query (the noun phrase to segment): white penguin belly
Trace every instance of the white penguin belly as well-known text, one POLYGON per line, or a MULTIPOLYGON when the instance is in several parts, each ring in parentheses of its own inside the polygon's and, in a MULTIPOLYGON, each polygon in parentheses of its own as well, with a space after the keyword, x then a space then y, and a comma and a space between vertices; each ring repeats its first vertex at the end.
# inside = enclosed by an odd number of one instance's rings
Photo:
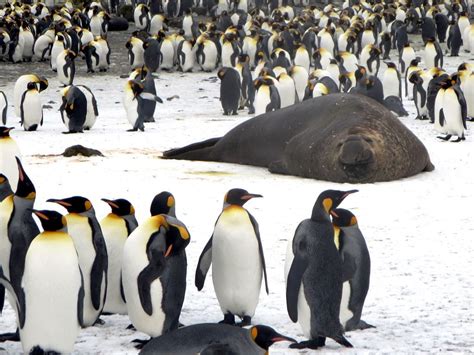
POLYGON ((192 70, 195 64, 195 54, 192 49, 190 44, 188 43, 184 43, 182 49, 185 56, 185 59, 183 63, 181 63, 182 70, 183 72, 187 72, 192 70))
POLYGON ((38 92, 34 91, 35 92, 29 92, 25 95, 25 99, 23 103, 23 110, 24 118, 23 125, 26 131, 32 126, 35 125, 40 125, 42 117, 42 106, 40 96, 38 92))
POLYGON ((474 74, 472 74, 466 79, 466 83, 464 87, 464 95, 466 100, 467 112, 467 116, 470 117, 474 118, 474 74))
MULTIPOLYGON (((44 52, 52 43, 52 42, 49 37, 45 35, 41 35, 36 41, 34 45, 34 55, 40 60, 44 52)), ((44 56, 44 60, 49 58, 49 51, 47 50, 44 56)))
POLYGON ((254 106, 255 108, 255 115, 259 115, 266 112, 266 108, 268 104, 270 104, 271 101, 268 87, 261 86, 257 92, 256 94, 254 106))
POLYGON ((172 69, 174 65, 173 61, 174 57, 174 47, 171 41, 169 40, 164 40, 162 44, 160 49, 162 57, 162 61, 160 65, 161 70, 162 69, 172 69))
POLYGON ((349 305, 351 290, 349 281, 347 281, 343 283, 343 287, 341 300, 339 317, 341 324, 345 327, 348 320, 352 318, 353 314, 351 310, 349 309, 349 305))
POLYGON ((259 252, 258 244, 253 227, 245 212, 219 219, 214 229, 212 249, 212 275, 215 292, 223 313, 231 312, 233 314, 241 316, 253 316, 258 302, 262 278, 262 267, 259 252))
POLYGON ((134 56, 133 62, 131 62, 131 65, 132 69, 135 69, 143 66, 144 64, 144 51, 142 46, 137 46, 137 45, 132 47, 132 51, 134 56))
POLYGON ((19 150, 18 146, 14 140, 10 138, 4 138, 0 140, 0 150, 1 154, 0 165, 0 173, 4 174, 8 179, 11 187, 13 191, 16 191, 17 186, 18 182, 18 170, 17 163, 15 157, 21 158, 21 154, 19 150))
POLYGON ((0 264, 2 267, 4 275, 10 280, 9 267, 9 263, 11 248, 11 243, 8 237, 8 223, 11 216, 13 209, 13 197, 9 196, 3 200, 0 204, 0 264))
POLYGON ((84 326, 89 326, 93 325, 101 311, 101 306, 98 311, 93 307, 91 296, 91 272, 96 253, 92 241, 91 229, 87 218, 76 214, 69 214, 65 217, 67 218, 68 231, 73 239, 78 255, 80 267, 83 275, 84 285, 84 326))
POLYGON ((204 61, 201 65, 202 69, 206 71, 211 71, 215 69, 217 60, 217 53, 218 55, 217 49, 214 43, 210 43, 212 44, 206 45, 204 47, 203 52, 205 56, 205 60, 204 61))
POLYGON ((233 67, 233 64, 231 60, 231 56, 233 55, 234 51, 234 50, 231 44, 229 43, 227 43, 222 46, 222 48, 221 59, 223 68, 224 67, 233 67))
POLYGON ((446 126, 441 126, 440 121, 440 111, 443 107, 444 90, 442 89, 440 90, 439 90, 435 99, 434 110, 435 119, 434 120, 434 127, 436 131, 442 134, 448 133, 446 131, 446 126))
POLYGON ((131 321, 137 330, 145 333, 153 337, 161 335, 163 330, 165 315, 161 307, 162 295, 163 297, 161 281, 157 279, 151 283, 150 291, 153 311, 152 315, 148 315, 144 310, 139 297, 137 280, 138 276, 149 263, 146 253, 146 247, 147 241, 142 238, 145 233, 140 234, 141 229, 136 228, 137 233, 130 235, 125 244, 123 257, 122 276, 128 314, 131 321))
POLYGON ((293 105, 295 103, 296 93, 294 83, 293 81, 289 76, 288 79, 282 80, 279 83, 278 89, 280 96, 281 100, 281 104, 280 108, 282 108, 293 105))
POLYGON ((138 101, 137 99, 133 97, 133 93, 130 91, 126 92, 123 102, 124 106, 124 107, 126 111, 128 120, 132 126, 135 126, 136 121, 138 118, 138 101))
POLYGON ((306 300, 304 293, 304 287, 302 282, 299 291, 297 305, 298 317, 298 321, 305 337, 311 340, 311 310, 306 300))
POLYGON ((458 100, 456 93, 452 89, 448 89, 445 93, 443 99, 443 109, 446 122, 445 123, 445 133, 455 135, 461 138, 464 134, 464 130, 461 112, 461 107, 458 100))
POLYGON ((101 221, 101 226, 107 249, 108 261, 108 267, 107 278, 108 282, 107 287, 107 293, 106 300, 103 311, 112 313, 125 314, 127 313, 126 303, 123 300, 121 294, 121 280, 122 262, 124 245, 127 239, 127 228, 124 220, 115 216, 108 216, 101 221))
POLYGON ((57 58, 56 62, 57 68, 57 72, 58 80, 61 84, 65 85, 69 85, 69 77, 71 73, 71 69, 70 68, 66 70, 65 74, 64 67, 66 64, 64 53, 60 53, 57 58))
POLYGON ((430 46, 425 48, 424 56, 425 66, 428 69, 430 69, 435 66, 435 60, 436 52, 434 46, 430 46))
POLYGON ((310 59, 306 51, 297 51, 295 56, 294 63, 296 65, 302 66, 304 68, 309 72, 310 66, 310 59))
POLYGON ((37 236, 43 240, 35 239, 30 246, 25 261, 25 269, 22 281, 22 286, 25 292, 25 305, 26 311, 25 326, 19 331, 24 352, 29 353, 33 347, 39 346, 46 351, 50 350, 62 353, 71 353, 79 330, 78 313, 78 295, 81 282, 77 256, 73 243, 69 236, 62 237, 67 239, 59 241, 55 240, 45 240, 43 236, 37 236))
POLYGON ((383 79, 384 98, 391 96, 394 96, 399 97, 399 85, 400 85, 397 74, 396 74, 395 70, 390 70, 389 72, 388 68, 384 74, 383 79))
POLYGON ((64 50, 64 47, 62 43, 57 44, 56 41, 53 45, 51 52, 50 63, 51 69, 53 70, 57 70, 57 58, 60 53, 64 50))

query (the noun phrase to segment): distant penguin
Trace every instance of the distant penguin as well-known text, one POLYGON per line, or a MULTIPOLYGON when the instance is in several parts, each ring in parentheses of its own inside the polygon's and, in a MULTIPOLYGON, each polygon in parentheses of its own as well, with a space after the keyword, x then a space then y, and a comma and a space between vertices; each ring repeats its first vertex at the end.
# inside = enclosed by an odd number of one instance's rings
POLYGON ((133 69, 144 66, 144 55, 145 45, 142 39, 138 38, 139 37, 132 36, 126 43, 125 47, 127 48, 130 67, 133 69))
POLYGON ((215 43, 209 38, 205 38, 197 42, 196 57, 197 62, 203 71, 209 72, 215 69, 218 63, 218 58, 219 56, 217 47, 215 43))
POLYGON ((297 228, 287 255, 286 265, 289 269, 286 280, 286 296, 287 308, 290 319, 294 322, 299 322, 305 337, 310 340, 290 345, 291 348, 307 348, 316 349, 325 345, 325 340, 327 336, 346 347, 353 347, 344 336, 344 331, 339 319, 340 307, 343 288, 343 264, 334 242, 334 230, 329 216, 347 196, 358 190, 346 191, 326 190, 319 195, 313 207, 311 218, 301 222, 297 228))
POLYGON ((74 79, 75 73, 75 61, 76 53, 67 49, 63 51, 58 54, 56 62, 57 68, 58 81, 65 86, 72 85, 74 79))
POLYGON ((40 220, 44 231, 35 237, 29 246, 24 262, 24 271, 21 277, 21 291, 15 289, 11 283, 6 280, 5 275, 0 275, 0 282, 8 288, 16 301, 22 347, 25 353, 68 353, 72 352, 82 321, 82 305, 84 293, 77 254, 72 238, 67 232, 66 219, 60 214, 54 211, 32 211, 40 220))
POLYGON ((222 66, 227 67, 234 67, 237 62, 238 58, 240 54, 240 49, 238 44, 237 39, 234 34, 225 34, 224 37, 221 50, 221 58, 222 66))
POLYGON ((323 48, 319 48, 313 52, 313 56, 315 63, 314 65, 316 69, 326 69, 326 68, 329 64, 331 59, 334 59, 332 54, 330 52, 323 48))
POLYGON ((16 142, 10 137, 10 132, 14 127, 8 127, 0 126, 0 154, 2 158, 0 161, 0 174, 5 175, 9 182, 11 187, 15 191, 17 186, 19 173, 18 168, 16 162, 16 157, 21 158, 21 154, 18 146, 16 142))
POLYGON ((36 131, 39 125, 43 125, 43 116, 42 105, 39 91, 36 82, 30 82, 27 86, 27 90, 23 94, 21 100, 20 106, 21 120, 21 125, 24 127, 25 131, 36 131))
POLYGON ((7 120, 8 106, 8 101, 6 96, 4 92, 2 91, 0 91, 0 122, 2 125, 6 125, 7 120))
POLYGON ((430 77, 427 89, 427 106, 429 118, 432 124, 436 119, 436 115, 442 107, 442 93, 440 96, 438 102, 438 109, 435 108, 436 104, 435 103, 438 97, 438 93, 441 87, 442 82, 450 79, 449 75, 441 69, 437 68, 433 68, 428 71, 428 74, 430 77))
POLYGON ((291 68, 289 73, 293 80, 294 81, 298 102, 302 102, 304 98, 305 90, 309 75, 305 68, 301 66, 296 66, 296 65, 291 68))
POLYGON ((127 239, 124 246, 122 273, 122 279, 128 314, 132 323, 136 329, 151 336, 156 337, 174 330, 178 329, 179 319, 186 289, 186 265, 181 262, 180 256, 185 250, 190 241, 190 235, 183 223, 170 216, 161 214, 150 217, 137 227, 127 239))
POLYGON ((306 69, 307 72, 309 72, 311 63, 311 59, 309 54, 305 46, 302 43, 297 49, 294 56, 294 65, 301 66, 306 69))
POLYGON ((123 99, 123 105, 126 111, 128 120, 133 127, 128 131, 138 131, 136 130, 144 131, 144 122, 145 118, 144 105, 145 104, 144 100, 152 100, 156 102, 163 103, 162 99, 155 95, 148 93, 144 92, 144 85, 135 80, 128 80, 125 86, 125 91, 123 99))
POLYGON ((202 290, 207 272, 212 262, 212 275, 215 292, 224 316, 222 323, 235 324, 235 314, 242 319, 241 326, 250 325, 258 302, 262 278, 264 278, 266 291, 268 295, 267 275, 265 265, 264 253, 257 222, 254 217, 242 206, 251 199, 263 196, 256 194, 252 194, 243 189, 230 189, 225 196, 223 209, 216 222, 213 233, 200 256, 195 277, 195 284, 198 290, 202 290))
POLYGON ((57 71, 57 58, 60 53, 66 49, 67 49, 67 37, 65 36, 69 36, 65 33, 61 32, 62 33, 57 33, 51 50, 50 61, 50 65, 51 69, 55 72, 57 71))
POLYGON ((150 28, 149 33, 152 35, 157 35, 159 31, 164 30, 166 29, 165 25, 166 27, 167 20, 164 14, 154 14, 151 19, 150 24, 150 28))
POLYGON ((33 50, 35 59, 36 58, 41 62, 42 62, 50 58, 50 52, 54 42, 55 38, 55 32, 53 28, 50 28, 46 30, 35 40, 33 50))
POLYGON ((178 67, 180 71, 185 72, 191 72, 195 64, 195 52, 193 49, 194 41, 185 40, 180 42, 177 48, 177 53, 178 67))
POLYGON ((141 30, 148 31, 150 27, 150 11, 148 6, 142 3, 140 3, 135 7, 134 12, 134 21, 136 29, 141 30))
POLYGON ((75 87, 81 91, 85 95, 87 103, 87 109, 86 118, 83 126, 84 130, 90 130, 94 125, 99 114, 98 109, 96 98, 89 87, 82 85, 76 85, 75 87))
POLYGON ((122 265, 123 249, 128 236, 133 232, 138 225, 135 215, 135 210, 131 203, 124 199, 108 200, 110 199, 101 199, 111 207, 112 211, 105 217, 101 220, 100 224, 103 234, 107 250, 108 259, 107 286, 106 301, 102 312, 122 314, 127 314, 127 309, 123 294, 122 279, 121 275, 122 265))
POLYGON ((255 104, 254 102, 255 110, 255 114, 258 115, 268 112, 273 111, 280 109, 281 105, 281 99, 277 88, 276 87, 274 82, 271 77, 266 76, 264 77, 260 77, 255 80, 254 83, 256 89, 255 104))
POLYGON ((241 92, 239 108, 243 109, 248 106, 248 113, 251 114, 255 113, 254 103, 255 99, 255 89, 252 78, 252 73, 250 69, 250 57, 246 54, 241 54, 238 58, 238 60, 235 68, 238 72, 240 77, 241 85, 241 92))
POLYGON ((417 57, 415 51, 411 46, 410 43, 406 43, 402 50, 400 57, 399 55, 400 71, 401 73, 405 74, 406 71, 408 66, 412 61, 413 60, 417 57))
POLYGON ((379 70, 380 64, 380 50, 376 46, 372 45, 367 45, 362 49, 359 60, 359 64, 367 68, 367 72, 372 75, 377 75, 379 70))
POLYGON ((364 303, 369 288, 370 280, 370 257, 366 242, 358 226, 358 222, 355 216, 348 210, 336 208, 332 214, 332 219, 335 231, 335 242, 343 263, 343 274, 348 280, 344 282, 341 302, 340 315, 340 321, 346 331, 358 329, 365 329, 374 327, 361 320, 361 316, 364 303))
POLYGON ((459 50, 463 43, 462 36, 460 31, 459 26, 454 20, 449 27, 449 32, 447 42, 448 49, 450 49, 450 56, 458 56, 459 54, 459 50))
POLYGON ((400 73, 397 69, 395 64, 392 62, 385 62, 387 67, 383 75, 382 84, 383 84, 384 98, 391 96, 396 96, 402 99, 401 92, 401 77, 400 73))
POLYGON ((345 71, 346 72, 353 72, 357 69, 358 65, 358 61, 357 57, 353 54, 349 52, 339 52, 338 56, 336 58, 345 71))
POLYGON ((67 133, 82 133, 83 131, 87 116, 88 106, 86 95, 80 89, 72 85, 68 86, 61 90, 62 102, 60 109, 62 120, 67 129, 67 133))
POLYGON ((413 59, 410 63, 406 70, 405 75, 404 82, 405 80, 405 97, 407 97, 409 101, 410 100, 414 100, 413 95, 413 85, 414 85, 409 79, 412 73, 416 71, 421 70, 422 69, 418 66, 420 62, 420 58, 416 57, 418 58, 413 59))
POLYGON ((382 59, 385 60, 390 60, 390 52, 392 43, 390 33, 386 32, 383 32, 380 36, 380 47, 382 51, 383 54, 382 59))
POLYGON ((474 72, 470 72, 463 85, 463 92, 466 100, 467 114, 467 119, 471 121, 474 120, 474 72))
POLYGON ((239 74, 234 68, 224 67, 217 72, 217 77, 221 80, 220 91, 220 99, 223 110, 225 115, 237 115, 237 111, 239 106, 239 102, 241 94, 241 83, 239 74))
POLYGON ((443 53, 441 48, 438 42, 433 38, 427 38, 424 51, 424 56, 425 68, 430 69, 436 67, 443 68, 443 53))
POLYGON ((425 44, 430 39, 434 41, 435 41, 436 37, 436 24, 434 20, 432 18, 425 16, 422 23, 421 28, 421 33, 422 39, 425 44))
POLYGON ((64 207, 69 212, 66 216, 68 231, 74 242, 76 248, 84 282, 84 286, 83 327, 93 326, 98 321, 104 306, 107 286, 108 259, 106 246, 100 225, 95 215, 94 208, 89 200, 80 196, 73 196, 73 197, 62 199, 50 199, 46 201, 56 203, 64 207))
POLYGON ((14 98, 13 102, 15 109, 15 114, 19 117, 21 117, 21 113, 20 109, 21 99, 23 94, 27 89, 27 85, 31 82, 35 82, 38 86, 39 93, 48 88, 48 80, 35 74, 26 74, 19 77, 16 82, 14 88, 14 98))
POLYGON ((451 142, 458 142, 465 140, 464 131, 468 127, 466 126, 467 108, 465 98, 454 77, 450 80, 446 81, 442 87, 444 90, 442 105, 442 109, 439 113, 439 122, 435 122, 435 129, 440 133, 446 135, 438 137, 443 140, 449 140, 453 135, 457 138, 451 142))
POLYGON ((190 325, 153 339, 147 344, 143 348, 139 353, 143 355, 150 354, 194 354, 211 355, 264 354, 269 352, 269 347, 276 342, 284 341, 295 342, 295 340, 286 336, 280 334, 270 327, 262 325, 257 325, 250 328, 241 328, 224 324, 214 324, 208 323, 190 325), (181 339, 186 339, 185 343, 181 339))

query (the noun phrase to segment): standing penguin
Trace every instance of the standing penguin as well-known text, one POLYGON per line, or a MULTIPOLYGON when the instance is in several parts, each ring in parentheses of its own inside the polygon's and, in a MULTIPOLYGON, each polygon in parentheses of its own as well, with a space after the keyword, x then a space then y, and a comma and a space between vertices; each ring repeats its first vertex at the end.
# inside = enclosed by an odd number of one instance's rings
POLYGON ((457 79, 454 75, 451 79, 444 82, 440 91, 444 89, 444 93, 442 96, 442 108, 439 112, 438 119, 435 123, 435 129, 440 133, 446 135, 437 137, 443 140, 449 140, 454 134, 457 138, 451 142, 458 142, 465 140, 464 131, 466 128, 467 107, 465 98, 457 82, 457 79))
POLYGON ((361 316, 364 303, 369 288, 370 278, 370 255, 364 237, 359 229, 357 219, 350 211, 338 208, 332 211, 332 220, 335 232, 335 242, 344 266, 343 274, 350 277, 343 285, 343 289, 340 312, 340 321, 346 331, 361 329, 373 328, 374 327, 361 320, 361 316))
POLYGON ((286 295, 288 314, 293 322, 299 322, 304 334, 310 340, 290 345, 291 348, 308 348, 315 349, 325 345, 325 340, 327 336, 346 347, 353 347, 344 336, 344 331, 339 318, 343 281, 343 263, 334 244, 334 230, 330 218, 332 211, 349 195, 358 190, 347 191, 327 190, 320 194, 313 208, 311 218, 302 221, 296 229, 289 255, 287 255, 287 259, 293 257, 287 279, 286 295))
POLYGON ((37 235, 29 246, 24 263, 24 272, 21 276, 21 291, 17 290, 5 279, 5 275, 0 275, 0 282, 13 294, 16 301, 22 347, 25 353, 71 353, 82 322, 82 305, 84 294, 81 272, 79 266, 77 254, 72 238, 67 232, 66 220, 59 212, 45 210, 39 211, 33 210, 34 214, 39 218, 44 230, 41 234, 37 235))
POLYGON ((84 85, 78 85, 74 87, 76 87, 85 95, 87 103, 87 109, 86 118, 83 126, 85 130, 90 130, 95 123, 98 115, 99 115, 97 103, 96 99, 90 88, 84 85))
POLYGON ((21 125, 24 127, 25 131, 36 131, 39 125, 43 125, 43 114, 42 107, 39 90, 36 83, 30 82, 27 86, 27 90, 23 94, 21 99, 20 108, 21 125))
POLYGON ((219 57, 219 53, 215 42, 213 41, 207 35, 199 40, 197 42, 195 46, 197 46, 196 53, 196 58, 197 62, 203 71, 209 72, 215 69, 218 63, 219 57))
POLYGON ((257 78, 254 82, 254 85, 256 89, 255 104, 255 114, 257 115, 268 112, 280 109, 281 103, 280 96, 277 88, 276 88, 274 79, 268 76, 267 76, 257 78))
POLYGON ((239 106, 239 102, 241 94, 241 83, 239 73, 233 68, 228 67, 224 67, 218 70, 217 76, 221 80, 220 93, 220 99, 224 113, 224 115, 237 115, 237 110, 239 106))
POLYGON ((108 262, 107 251, 102 231, 95 215, 94 208, 89 200, 80 196, 73 196, 73 197, 62 199, 50 199, 46 202, 54 202, 64 207, 69 213, 65 216, 67 221, 68 231, 72 238, 77 251, 80 267, 83 275, 84 285, 84 306, 83 327, 93 326, 96 322, 100 322, 99 317, 104 306, 107 287, 107 278, 108 262))
POLYGON ((142 39, 135 36, 132 36, 126 43, 125 47, 127 48, 128 52, 129 63, 132 69, 144 66, 144 58, 145 44, 142 39))
POLYGON ((44 91, 48 86, 48 82, 45 77, 41 77, 35 74, 26 74, 19 77, 16 82, 14 88, 14 98, 13 102, 15 109, 15 114, 19 117, 21 117, 21 113, 20 109, 21 103, 21 99, 23 94, 27 89, 28 83, 33 82, 37 84, 39 92, 44 91))
POLYGON ((135 215, 135 210, 131 203, 124 199, 108 200, 110 199, 101 199, 111 207, 112 212, 105 217, 100 223, 106 245, 108 258, 107 287, 106 299, 103 311, 108 313, 127 314, 127 309, 123 294, 122 279, 121 275, 122 265, 123 249, 128 236, 135 230, 138 225, 135 215))
POLYGON ((235 324, 235 314, 242 319, 241 326, 250 325, 258 302, 263 273, 265 284, 265 288, 268 295, 268 286, 264 255, 257 220, 242 206, 250 199, 263 196, 256 194, 252 194, 243 189, 230 189, 225 196, 223 209, 216 222, 213 233, 200 256, 195 277, 195 284, 199 291, 203 288, 206 275, 212 262, 212 277, 217 298, 224 316, 222 323, 235 324))
POLYGON ((441 48, 438 42, 433 38, 428 38, 425 45, 424 53, 424 57, 425 67, 428 69, 435 67, 443 68, 443 53, 441 48))
POLYGON ((421 69, 418 65, 420 62, 420 58, 417 57, 411 61, 405 73, 405 79, 404 77, 405 85, 405 95, 408 99, 409 100, 413 100, 413 84, 409 79, 412 73, 421 69))
POLYGON ((455 20, 450 24, 449 31, 447 42, 448 49, 450 49, 450 56, 458 56, 459 54, 459 50, 463 43, 461 32, 458 24, 455 20))
POLYGON ((415 50, 411 46, 409 42, 407 42, 403 48, 399 57, 400 71, 400 72, 405 74, 406 70, 408 66, 411 62, 412 60, 416 59, 416 55, 415 50))
POLYGON ((193 49, 194 41, 192 40, 183 40, 178 44, 177 51, 178 69, 183 72, 191 72, 195 64, 195 50, 193 49))
POLYGON ((144 85, 135 80, 128 80, 125 86, 125 94, 123 100, 123 104, 127 114, 127 120, 131 123, 133 128, 127 131, 138 131, 136 130, 144 131, 144 127, 145 115, 144 108, 145 100, 152 100, 160 103, 164 102, 158 96, 148 93, 144 92, 144 85))
POLYGON ((186 283, 186 264, 181 257, 190 241, 190 235, 185 226, 178 220, 170 216, 162 214, 150 217, 136 228, 125 243, 123 257, 122 276, 124 293, 127 303, 127 308, 129 317, 136 329, 153 337, 161 335, 178 328, 180 314, 185 295, 186 283))
POLYGON ((56 61, 57 69, 58 81, 65 86, 72 85, 74 79, 75 73, 75 60, 76 54, 72 51, 67 49, 60 52, 58 56, 56 61))
POLYGON ((281 101, 280 108, 283 108, 295 104, 296 100, 296 93, 295 84, 291 76, 284 72, 280 73, 277 78, 279 84, 277 87, 281 101))
POLYGON ((365 46, 362 50, 360 54, 360 58, 359 63, 366 68, 368 73, 372 75, 377 75, 380 67, 380 50, 375 46, 370 44, 365 46))
POLYGON ((7 119, 8 105, 8 101, 6 96, 4 92, 2 91, 0 91, 0 124, 5 125, 6 125, 7 119))
POLYGON ((16 162, 16 157, 21 158, 21 154, 18 146, 15 141, 10 137, 10 132, 14 127, 8 127, 0 126, 0 173, 6 176, 9 181, 11 187, 15 190, 18 182, 19 173, 16 162))
POLYGON ((83 131, 88 109, 87 99, 84 93, 78 88, 72 85, 68 86, 61 90, 62 100, 62 104, 59 109, 61 113, 62 120, 68 130, 65 134, 72 133, 82 133, 83 131))
POLYGON ((384 98, 391 96, 396 96, 402 99, 401 90, 401 78, 400 73, 397 69, 396 65, 392 62, 385 62, 387 68, 384 73, 382 81, 383 86, 384 98))

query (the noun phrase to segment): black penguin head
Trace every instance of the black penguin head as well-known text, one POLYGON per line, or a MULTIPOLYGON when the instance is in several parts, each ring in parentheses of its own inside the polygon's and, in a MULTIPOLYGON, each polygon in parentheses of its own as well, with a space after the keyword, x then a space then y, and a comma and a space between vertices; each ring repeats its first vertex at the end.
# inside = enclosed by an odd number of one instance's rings
POLYGON ((35 214, 39 219, 44 230, 47 231, 58 231, 64 229, 67 225, 66 218, 61 214, 55 211, 47 210, 31 210, 33 214, 35 214))
POLYGON ((355 72, 355 77, 357 81, 358 81, 364 77, 366 77, 365 76, 367 72, 366 68, 363 66, 358 65, 358 67, 356 71, 355 72))
POLYGON ((15 128, 13 127, 7 127, 4 126, 0 127, 0 138, 3 138, 10 137, 10 136, 9 132, 15 128))
POLYGON ((277 342, 284 341, 288 341, 292 343, 298 342, 294 339, 283 335, 278 333, 272 328, 268 326, 262 325, 257 325, 250 328, 250 333, 251 337, 256 344, 261 348, 267 351, 270 346, 277 342))
POLYGON ((48 199, 47 202, 51 202, 56 203, 66 208, 66 210, 70 213, 82 213, 88 211, 93 208, 92 207, 92 203, 86 198, 79 196, 75 196, 71 197, 62 199, 48 199))
POLYGON ((27 89, 28 91, 33 90, 37 90, 37 87, 35 82, 29 82, 27 85, 27 89))
POLYGON ((357 219, 353 213, 348 210, 340 208, 339 208, 332 210, 331 214, 333 223, 333 224, 338 227, 347 227, 352 226, 357 224, 357 219))
POLYGON ((358 192, 358 190, 341 191, 339 190, 324 190, 318 197, 314 205, 311 218, 313 220, 325 220, 329 219, 329 215, 332 214, 332 211, 337 208, 342 201, 348 196, 353 193, 358 192))
POLYGON ((47 79, 43 77, 38 77, 39 89, 40 92, 44 91, 48 86, 49 84, 47 79))
POLYGON ((128 200, 124 199, 109 200, 109 199, 102 198, 102 201, 106 202, 111 208, 112 209, 112 213, 118 216, 122 216, 133 215, 135 214, 135 210, 133 206, 128 200))
POLYGON ((160 214, 164 214, 169 215, 175 217, 175 198, 170 192, 164 191, 156 195, 152 201, 150 208, 150 212, 151 216, 155 216, 160 214))
POLYGON ((264 197, 262 196, 263 195, 250 193, 246 190, 238 188, 234 188, 234 189, 229 190, 226 194, 224 198, 224 205, 235 205, 242 206, 248 201, 253 198, 264 197))
POLYGON ((34 200, 36 197, 36 191, 34 186, 32 182, 24 170, 20 160, 17 156, 16 158, 19 174, 17 189, 15 193, 16 196, 30 200, 34 200))
POLYGON ((166 250, 164 256, 166 257, 178 254, 189 244, 190 240, 190 236, 189 232, 184 224, 175 218, 171 216, 167 215, 162 215, 165 219, 167 224, 166 243, 166 250))
POLYGON ((387 68, 397 69, 396 68, 396 67, 395 63, 391 62, 389 62, 385 61, 384 63, 386 64, 387 68))
POLYGON ((416 59, 411 60, 410 65, 411 66, 415 67, 418 66, 419 62, 420 64, 421 59, 418 57, 414 58, 416 59))

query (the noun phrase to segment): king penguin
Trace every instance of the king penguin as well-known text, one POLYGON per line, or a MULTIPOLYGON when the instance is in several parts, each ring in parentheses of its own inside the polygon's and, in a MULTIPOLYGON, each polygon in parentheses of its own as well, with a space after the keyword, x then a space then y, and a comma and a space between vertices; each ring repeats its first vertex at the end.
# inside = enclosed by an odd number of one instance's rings
POLYGON ((79 196, 62 199, 50 199, 46 202, 54 202, 64 207, 69 212, 65 217, 67 221, 68 231, 72 238, 78 254, 79 264, 83 275, 84 283, 84 306, 83 327, 93 326, 96 322, 101 322, 99 318, 104 306, 107 286, 108 259, 106 246, 100 225, 96 218, 94 209, 91 202, 86 198, 79 196))
POLYGON ((20 337, 24 353, 28 354, 37 353, 71 353, 82 322, 82 305, 84 293, 78 259, 72 238, 67 233, 66 219, 59 212, 45 210, 39 211, 33 210, 34 214, 40 219, 44 231, 33 239, 26 254, 24 272, 21 276, 21 291, 16 290, 6 279, 4 275, 0 275, 0 282, 9 290, 16 302, 20 329, 20 337))
POLYGON ((358 190, 352 190, 348 191, 326 190, 319 195, 313 207, 311 218, 301 222, 297 228, 287 255, 287 266, 293 257, 287 278, 286 294, 287 308, 290 319, 294 322, 299 322, 304 334, 310 340, 290 345, 293 348, 308 348, 315 349, 324 345, 327 336, 346 347, 353 347, 344 336, 344 331, 339 318, 343 281, 343 264, 334 242, 334 230, 330 218, 331 212, 349 195, 358 190))
POLYGON ((18 182, 18 170, 16 162, 16 157, 21 158, 21 154, 18 146, 14 139, 10 135, 10 131, 13 130, 13 127, 7 127, 1 126, 0 129, 0 173, 6 176, 9 181, 11 187, 15 190, 18 182))
POLYGON ((124 199, 108 200, 110 199, 101 199, 111 207, 112 211, 107 216, 102 219, 100 223, 103 234, 108 256, 107 287, 106 299, 103 311, 109 313, 126 314, 127 310, 123 292, 121 275, 123 251, 124 246, 128 236, 135 230, 138 225, 135 215, 135 210, 132 204, 128 201, 124 199))
POLYGON ((0 91, 0 124, 6 125, 7 119, 8 105, 8 101, 6 96, 4 92, 2 91, 0 91))
POLYGON ((224 115, 238 115, 237 111, 239 107, 239 103, 241 95, 241 83, 240 76, 237 70, 231 67, 223 67, 218 70, 217 75, 221 81, 220 90, 220 99, 224 115))
POLYGON ((387 67, 383 75, 382 83, 383 85, 384 98, 391 96, 395 96, 401 99, 402 98, 401 91, 401 77, 400 73, 397 69, 396 65, 392 62, 385 62, 387 67))
MULTIPOLYGON (((182 222, 170 216, 162 214, 150 217, 137 227, 127 240, 124 247, 122 272, 123 288, 129 317, 136 329, 153 337, 159 336, 178 328, 179 319, 186 289, 186 265, 176 265, 176 257, 184 251, 190 240, 190 234, 182 222)), ((140 343, 146 343, 146 341, 135 340, 140 343)))
POLYGON ((358 329, 365 329, 374 327, 361 320, 361 316, 364 303, 369 288, 370 280, 370 257, 366 242, 358 226, 358 222, 354 214, 347 210, 338 208, 332 211, 332 220, 334 227, 335 243, 343 262, 343 271, 344 279, 349 278, 343 285, 343 289, 340 312, 340 321, 346 331, 358 329))
POLYGON ((36 131, 39 125, 43 125, 43 113, 40 95, 39 91, 35 82, 30 82, 27 86, 27 90, 23 94, 21 98, 20 109, 21 124, 24 128, 25 131, 36 131))
POLYGON ((259 195, 250 193, 244 189, 236 188, 228 191, 224 198, 223 209, 216 222, 213 233, 200 256, 195 276, 195 284, 199 291, 203 288, 206 275, 212 262, 212 277, 217 298, 224 316, 222 323, 235 324, 235 314, 242 319, 241 326, 250 325, 258 302, 263 274, 265 282, 265 288, 268 295, 268 286, 264 255, 257 220, 242 206, 252 198, 263 197, 259 195))
POLYGON ((69 49, 65 49, 59 53, 56 60, 58 81, 65 86, 72 85, 75 75, 75 63, 76 53, 69 49))
POLYGON ((30 82, 34 82, 38 84, 38 88, 39 92, 44 91, 48 86, 48 81, 43 77, 41 77, 35 74, 26 74, 19 77, 16 82, 14 88, 14 101, 15 113, 17 117, 21 117, 21 113, 20 109, 22 96, 30 82))
MULTIPOLYGON (((444 89, 444 93, 442 96, 442 108, 439 112, 438 119, 435 123, 435 127, 437 131, 446 135, 437 137, 443 140, 449 140, 454 134, 457 138, 451 142, 458 142, 465 140, 464 131, 468 127, 466 126, 467 108, 465 98, 457 82, 457 77, 453 76, 450 80, 445 81, 440 91, 444 89)), ((435 100, 438 101, 438 96, 435 100)))
POLYGON ((63 133, 67 134, 76 133, 82 133, 83 131, 86 120, 88 108, 87 99, 83 91, 72 85, 71 86, 67 86, 61 90, 62 100, 62 104, 59 109, 61 114, 61 118, 68 131, 63 133))

